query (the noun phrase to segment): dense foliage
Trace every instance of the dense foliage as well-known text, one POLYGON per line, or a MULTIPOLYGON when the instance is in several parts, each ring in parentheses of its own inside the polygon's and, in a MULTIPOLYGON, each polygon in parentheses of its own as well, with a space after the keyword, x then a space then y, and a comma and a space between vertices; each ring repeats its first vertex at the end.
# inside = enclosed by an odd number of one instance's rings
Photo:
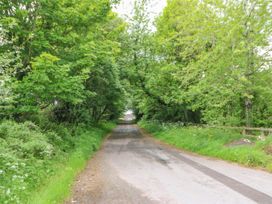
MULTIPOLYGON (((154 23, 149 19, 148 0, 135 0, 133 15, 126 21, 120 18, 111 9, 119 0, 23 0, 0 0, 0 194, 0 203, 23 203, 31 189, 38 189, 45 175, 50 175, 50 161, 60 157, 65 159, 69 156, 68 152, 77 149, 88 149, 86 155, 96 149, 103 134, 107 131, 103 128, 91 130, 86 126, 96 124, 100 121, 117 119, 125 108, 133 108, 138 118, 153 119, 161 121, 176 122, 205 123, 227 125, 272 126, 272 54, 271 50, 272 16, 272 5, 270 0, 168 0, 168 5, 154 23)), ((237 136, 224 137, 221 145, 226 141, 237 136)), ((205 136, 200 136, 199 141, 205 141, 205 136)), ((184 130, 190 136, 191 130, 184 130)))
MULTIPOLYGON (((75 170, 84 166, 84 162, 88 159, 92 152, 96 151, 99 147, 102 140, 106 133, 112 129, 112 124, 101 125, 96 128, 84 125, 78 126, 73 126, 57 125, 54 123, 46 123, 46 129, 44 130, 31 122, 26 122, 19 124, 13 121, 3 121, 0 125, 0 196, 0 203, 38 203, 36 202, 31 202, 34 193, 38 191, 43 183, 48 179, 60 171, 64 178, 66 173, 60 166, 67 168, 72 168, 66 165, 68 159, 70 162, 74 154, 74 161, 81 166, 76 165, 72 166, 75 170)), ((53 194, 52 192, 50 199, 55 199, 59 196, 63 199, 67 195, 56 195, 57 191, 53 194)), ((70 185, 60 181, 63 190, 69 189, 70 185)), ((72 182, 74 177, 65 182, 72 182)), ((43 198, 46 200, 50 198, 43 198)))
POLYGON ((160 17, 156 21, 156 32, 150 32, 146 29, 148 19, 144 14, 149 5, 144 6, 146 1, 138 1, 137 8, 142 12, 135 12, 135 16, 132 20, 130 37, 135 43, 131 49, 130 62, 130 71, 135 70, 130 75, 132 83, 138 91, 134 92, 136 112, 148 119, 155 119, 163 121, 178 121, 198 123, 208 123, 230 125, 265 126, 272 126, 272 85, 271 60, 272 6, 269 0, 233 0, 229 1, 169 0, 167 6, 160 17))
POLYGON ((1 1, 0 6, 0 13, 1 19, 0 23, 1 39, 0 55, 1 93, 1 117, 19 120, 24 119, 28 115, 49 109, 53 112, 54 119, 60 122, 68 121, 70 122, 97 121, 103 118, 114 118, 118 117, 123 106, 122 97, 124 93, 120 80, 119 68, 117 60, 120 50, 120 35, 124 32, 125 26, 124 22, 111 11, 111 3, 107 0, 99 1, 91 1, 87 0, 75 1, 62 0, 58 1, 43 1, 29 0, 25 1, 1 1))
POLYGON ((114 125, 100 126, 100 120, 113 120, 118 118, 124 107, 124 90, 120 76, 120 69, 119 62, 121 37, 125 31, 127 25, 112 10, 112 2, 108 0, 80 0, 76 1, 66 0, 49 1, 45 0, 17 0, 13 1, 3 0, 0 4, 0 203, 41 203, 45 201, 55 203, 63 200, 69 191, 69 187, 77 172, 82 168, 93 151, 97 150, 104 136, 114 125), (69 169, 68 173, 62 170, 62 176, 57 178, 62 187, 47 197, 36 196, 45 200, 29 201, 33 194, 37 192, 46 181, 57 173, 59 166, 69 169))

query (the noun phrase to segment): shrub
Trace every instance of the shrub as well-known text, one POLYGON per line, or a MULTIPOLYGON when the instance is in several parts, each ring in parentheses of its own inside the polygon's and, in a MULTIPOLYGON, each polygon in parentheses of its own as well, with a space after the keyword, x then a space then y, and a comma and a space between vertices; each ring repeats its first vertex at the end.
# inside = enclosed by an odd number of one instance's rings
MULTIPOLYGON (((46 179, 54 175, 57 171, 61 172, 63 169, 59 166, 65 166, 71 155, 74 155, 73 161, 74 165, 84 164, 84 159, 88 159, 90 154, 94 151, 97 150, 105 133, 112 129, 112 124, 95 128, 90 126, 83 125, 75 127, 70 125, 50 123, 52 122, 46 120, 46 123, 40 123, 40 127, 31 122, 18 123, 13 121, 4 121, 0 123, 0 203, 6 204, 7 203, 27 203, 31 195, 37 191, 38 191, 42 183, 46 183, 46 179)), ((80 167, 73 166, 75 169, 75 174, 80 167)), ((72 182, 73 177, 71 177, 69 182, 72 182)), ((69 186, 65 186, 65 188, 69 188, 69 186)))
POLYGON ((33 123, 29 122, 21 123, 17 123, 13 121, 5 121, 0 124, 0 194, 3 195, 0 199, 0 203, 21 203, 20 198, 27 195, 26 190, 31 186, 37 182, 39 171, 33 174, 39 165, 43 163, 47 159, 51 158, 54 152, 57 148, 50 144, 47 134, 43 133, 40 128, 33 123))

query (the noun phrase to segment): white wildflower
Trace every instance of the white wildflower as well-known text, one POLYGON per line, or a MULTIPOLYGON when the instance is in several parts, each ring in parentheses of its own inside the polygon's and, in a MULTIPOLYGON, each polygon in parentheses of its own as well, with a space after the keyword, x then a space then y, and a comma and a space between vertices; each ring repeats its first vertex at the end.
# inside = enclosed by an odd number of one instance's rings
POLYGON ((9 188, 6 190, 6 195, 9 195, 11 192, 9 188))
POLYGON ((12 169, 16 169, 18 167, 15 165, 13 165, 9 168, 12 169))

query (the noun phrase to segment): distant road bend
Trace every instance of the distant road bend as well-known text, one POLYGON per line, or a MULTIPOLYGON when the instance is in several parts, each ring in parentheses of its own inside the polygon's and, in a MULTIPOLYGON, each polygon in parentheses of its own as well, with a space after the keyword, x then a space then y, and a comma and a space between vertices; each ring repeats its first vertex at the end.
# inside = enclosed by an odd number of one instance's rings
POLYGON ((272 174, 257 170, 249 169, 218 160, 195 156, 174 149, 160 143, 149 137, 144 136, 136 125, 131 125, 127 124, 118 126, 104 144, 102 148, 97 154, 89 163, 86 169, 78 178, 73 190, 73 197, 66 203, 93 204, 235 204, 250 204, 254 203, 267 204, 272 204, 272 174))

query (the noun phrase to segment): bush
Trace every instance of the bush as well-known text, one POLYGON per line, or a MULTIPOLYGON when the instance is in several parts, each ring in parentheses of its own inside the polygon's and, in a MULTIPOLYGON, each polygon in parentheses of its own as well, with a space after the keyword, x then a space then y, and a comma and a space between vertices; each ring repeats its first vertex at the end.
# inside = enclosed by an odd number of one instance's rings
MULTIPOLYGON (((95 128, 88 126, 70 127, 63 124, 55 124, 47 121, 45 126, 40 127, 31 122, 18 123, 13 121, 4 121, 0 123, 0 203, 27 203, 30 197, 41 185, 48 178, 55 174, 59 166, 68 160, 72 153, 76 153, 82 155, 87 159, 91 152, 97 150, 99 146, 104 134, 112 128, 112 125, 95 128)), ((77 163, 80 157, 75 156, 73 162, 77 163)))
POLYGON ((26 191, 37 181, 36 176, 37 178, 39 172, 35 172, 38 174, 33 173, 38 165, 43 163, 43 161, 52 157, 54 152, 57 148, 50 144, 47 134, 43 133, 38 126, 33 123, 29 122, 22 123, 20 124, 13 121, 5 121, 0 124, 0 137, 1 141, 0 146, 0 192, 1 194, 0 203, 21 203, 20 197, 26 196, 26 191), (30 179, 30 174, 32 176, 30 179))
POLYGON ((4 141, 6 152, 11 152, 17 157, 21 159, 26 158, 34 157, 38 159, 43 159, 43 158, 52 156, 54 150, 53 145, 49 143, 47 134, 43 133, 34 123, 28 122, 23 123, 19 124, 15 122, 11 121, 5 121, 0 124, 0 136, 4 141))

